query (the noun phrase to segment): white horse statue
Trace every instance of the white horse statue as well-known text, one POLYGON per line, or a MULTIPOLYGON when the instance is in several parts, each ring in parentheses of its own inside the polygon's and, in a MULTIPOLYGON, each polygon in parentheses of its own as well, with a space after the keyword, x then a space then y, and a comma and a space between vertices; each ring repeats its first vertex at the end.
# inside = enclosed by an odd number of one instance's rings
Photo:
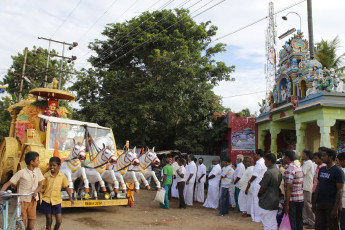
POLYGON ((105 174, 109 174, 112 179, 112 181, 108 183, 114 184, 115 188, 118 188, 119 185, 114 173, 110 172, 107 172, 110 170, 106 170, 106 165, 108 162, 112 164, 116 163, 116 158, 114 154, 111 150, 107 148, 103 144, 103 148, 91 162, 85 166, 86 170, 86 174, 88 178, 93 190, 93 195, 97 200, 97 192, 95 188, 95 183, 98 182, 100 183, 101 191, 105 193, 106 189, 105 184, 102 178, 105 174))
POLYGON ((306 92, 306 97, 307 97, 314 94, 318 93, 317 85, 317 81, 313 81, 312 86, 312 88, 309 88, 306 92))
POLYGON ((160 165, 160 161, 155 153, 154 148, 151 150, 147 149, 147 151, 141 155, 140 155, 138 159, 139 161, 139 165, 135 166, 133 165, 129 166, 129 168, 127 172, 124 176, 124 180, 127 182, 133 182, 137 181, 138 178, 140 183, 140 181, 142 181, 147 189, 150 189, 147 179, 151 178, 152 176, 154 180, 158 189, 160 189, 161 188, 160 183, 155 174, 154 171, 151 171, 147 170, 151 163, 156 164, 154 165, 158 167, 160 165), (134 181, 133 180, 132 172, 134 172, 136 177, 134 181))
MULTIPOLYGON (((115 172, 115 174, 116 178, 120 181, 121 185, 123 191, 126 192, 126 185, 124 181, 123 176, 128 171, 128 167, 131 165, 137 165, 139 164, 139 160, 137 159, 135 151, 136 151, 136 147, 132 150, 128 150, 122 153, 118 158, 116 163, 111 165, 109 169, 115 172)), ((135 190, 139 190, 140 189, 139 182, 136 180, 134 171, 129 173, 134 179, 135 186, 135 190)))
POLYGON ((74 138, 73 140, 74 142, 74 146, 70 154, 66 160, 62 163, 60 171, 65 174, 69 182, 69 187, 70 189, 74 189, 74 181, 78 178, 82 177, 84 184, 84 190, 85 192, 89 192, 89 184, 84 167, 81 167, 81 161, 84 161, 86 157, 85 152, 85 146, 80 146, 80 144, 75 142, 74 138))

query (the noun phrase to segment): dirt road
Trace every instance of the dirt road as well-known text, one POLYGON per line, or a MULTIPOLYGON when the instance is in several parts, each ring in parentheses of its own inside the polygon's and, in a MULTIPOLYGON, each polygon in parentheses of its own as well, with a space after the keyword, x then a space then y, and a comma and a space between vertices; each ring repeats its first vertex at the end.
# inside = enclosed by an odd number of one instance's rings
MULTIPOLYGON (((247 230, 262 230, 264 226, 260 223, 255 223, 251 222, 251 218, 244 218, 238 213, 231 212, 230 215, 222 217, 216 216, 217 211, 209 209, 203 208, 201 204, 196 204, 192 207, 185 209, 178 209, 178 200, 174 199, 170 203, 171 208, 169 210, 161 209, 158 203, 154 202, 155 191, 140 190, 140 194, 135 194, 135 204, 133 208, 118 206, 120 207, 86 208, 81 208, 63 209, 63 223, 61 229, 74 230, 89 230, 101 229, 105 230, 122 229, 136 230, 155 229, 177 229, 181 230, 185 229, 192 230, 196 229, 200 230, 204 229, 221 230, 229 229, 234 230, 238 229, 247 230)), ((37 230, 45 230, 45 216, 38 213, 36 225, 37 230)))

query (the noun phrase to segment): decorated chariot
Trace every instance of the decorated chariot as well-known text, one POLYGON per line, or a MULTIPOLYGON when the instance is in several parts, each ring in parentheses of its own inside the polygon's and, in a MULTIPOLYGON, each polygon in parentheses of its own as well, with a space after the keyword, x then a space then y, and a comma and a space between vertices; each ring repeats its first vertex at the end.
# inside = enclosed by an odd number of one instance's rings
MULTIPOLYGON (((58 105, 59 100, 72 100, 76 98, 70 93, 48 85, 48 88, 39 88, 31 90, 28 98, 13 105, 8 109, 12 118, 9 136, 4 138, 0 146, 0 184, 6 182, 15 173, 26 166, 24 159, 25 154, 30 151, 37 151, 40 156, 40 168, 43 174, 48 171, 49 159, 53 156, 57 156, 62 159, 61 171, 65 174, 69 182, 69 189, 73 189, 75 202, 73 207, 128 205, 132 206, 134 201, 133 191, 139 191, 139 181, 143 181, 147 185, 146 178, 153 176, 159 189, 159 183, 156 177, 146 170, 151 163, 158 165, 159 161, 154 151, 147 149, 138 158, 135 149, 129 149, 129 142, 124 150, 117 150, 113 133, 110 128, 100 126, 95 123, 67 119, 69 113, 66 108, 58 105)), ((62 191, 63 207, 70 207, 67 192, 62 191)))

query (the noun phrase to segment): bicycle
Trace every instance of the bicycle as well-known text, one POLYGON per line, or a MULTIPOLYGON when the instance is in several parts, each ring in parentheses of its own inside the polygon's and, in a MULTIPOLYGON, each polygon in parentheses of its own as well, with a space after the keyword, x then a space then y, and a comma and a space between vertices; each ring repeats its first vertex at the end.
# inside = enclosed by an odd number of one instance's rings
POLYGON ((2 220, 3 228, 0 228, 0 230, 24 230, 26 229, 22 218, 21 217, 21 211, 20 200, 19 196, 30 196, 34 193, 24 194, 13 193, 10 191, 6 191, 8 192, 4 192, 0 193, 0 200, 6 201, 2 203, 0 203, 0 212, 2 212, 2 220), (8 221, 9 201, 12 197, 17 197, 17 202, 16 207, 14 211, 10 220, 11 221, 8 221))

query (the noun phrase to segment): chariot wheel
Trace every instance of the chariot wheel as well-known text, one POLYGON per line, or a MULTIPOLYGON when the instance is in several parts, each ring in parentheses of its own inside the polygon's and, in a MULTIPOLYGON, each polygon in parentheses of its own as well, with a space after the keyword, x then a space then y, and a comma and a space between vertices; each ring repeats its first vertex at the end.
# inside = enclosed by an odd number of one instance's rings
POLYGON ((0 183, 5 183, 8 178, 8 173, 10 173, 14 168, 15 160, 18 159, 18 151, 20 148, 19 142, 15 138, 11 137, 5 137, 0 146, 0 183))

